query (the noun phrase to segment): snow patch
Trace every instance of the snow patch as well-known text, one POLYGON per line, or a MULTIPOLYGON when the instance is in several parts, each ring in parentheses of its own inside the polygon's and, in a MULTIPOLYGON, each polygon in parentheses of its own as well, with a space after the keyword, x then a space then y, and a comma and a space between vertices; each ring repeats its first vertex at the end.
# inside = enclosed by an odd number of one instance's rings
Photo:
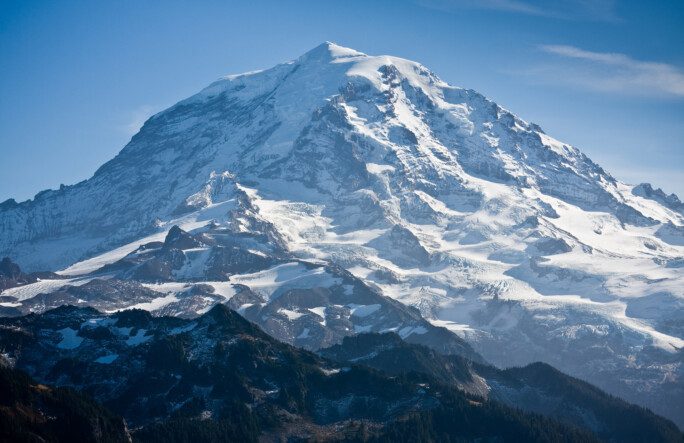
POLYGON ((366 317, 372 314, 380 309, 380 304, 363 305, 355 304, 350 304, 346 305, 350 308, 351 315, 357 317, 366 317))
POLYGON ((78 347, 82 343, 83 339, 77 335, 78 331, 74 329, 70 328, 65 328, 58 331, 62 337, 61 341, 56 346, 61 349, 74 349, 78 347))
POLYGON ((129 346, 136 346, 146 342, 152 338, 152 336, 146 336, 146 330, 144 329, 138 329, 137 333, 133 336, 131 336, 126 340, 126 344, 129 346))
POLYGON ((282 314, 286 316, 288 320, 293 321, 305 315, 305 314, 290 310, 284 308, 280 308, 277 312, 282 314))
POLYGON ((118 354, 110 354, 100 357, 95 360, 96 363, 105 364, 110 364, 118 358, 118 354))

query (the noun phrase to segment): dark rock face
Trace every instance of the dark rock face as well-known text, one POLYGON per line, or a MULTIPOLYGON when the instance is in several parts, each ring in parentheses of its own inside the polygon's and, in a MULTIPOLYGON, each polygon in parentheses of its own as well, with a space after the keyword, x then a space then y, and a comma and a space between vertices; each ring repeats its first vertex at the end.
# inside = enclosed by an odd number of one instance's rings
POLYGON ((4 257, 0 263, 0 292, 6 289, 31 283, 33 283, 38 280, 30 275, 22 273, 20 268, 7 257, 4 257))
POLYGON ((136 304, 148 302, 163 295, 155 291, 147 288, 135 281, 112 279, 94 279, 81 286, 66 286, 54 292, 46 294, 39 294, 24 303, 23 308, 26 312, 40 313, 64 305, 85 306, 112 311, 125 308, 136 304))
POLYGON ((145 260, 136 267, 133 271, 131 277, 138 280, 155 282, 160 281, 168 281, 172 279, 173 271, 181 268, 185 262, 186 257, 180 249, 163 247, 150 258, 145 260))
POLYGON ((163 243, 157 242, 146 243, 121 259, 100 269, 97 273, 102 274, 114 272, 117 277, 132 279, 148 282, 158 282, 184 280, 226 280, 230 275, 258 271, 277 263, 278 259, 269 255, 259 254, 249 250, 249 245, 262 240, 257 237, 226 235, 220 232, 191 234, 174 225, 168 232, 163 243), (186 277, 178 274, 180 270, 195 259, 193 252, 201 252, 206 251, 208 257, 195 273, 186 277))
POLYGON ((383 254, 401 266, 409 268, 415 266, 422 267, 430 264, 431 256, 422 245, 417 237, 411 231, 400 225, 394 225, 386 234, 370 242, 369 246, 373 247, 383 252, 383 254))
POLYGON ((4 257, 0 263, 0 277, 7 279, 15 279, 19 278, 22 274, 20 267, 12 262, 9 257, 4 257))
POLYGON ((684 203, 681 202, 677 195, 673 193, 668 195, 659 188, 655 189, 648 183, 642 183, 632 188, 632 193, 635 195, 654 200, 673 210, 682 212, 684 209, 684 203))
POLYGON ((560 254, 572 251, 572 248, 566 241, 562 239, 550 238, 540 238, 528 247, 528 251, 536 253, 538 255, 549 255, 560 254))
POLYGON ((51 272, 35 272, 28 274, 22 272, 21 268, 8 257, 4 257, 0 262, 0 294, 3 290, 7 289, 32 283, 34 283, 42 278, 61 278, 61 276, 51 272))
POLYGON ((190 234, 180 228, 175 224, 168 232, 163 244, 163 247, 169 249, 173 248, 176 249, 190 249, 204 246, 204 244, 190 234))
POLYGON ((235 274, 256 272, 279 263, 276 258, 256 254, 245 249, 235 245, 223 246, 214 248, 208 261, 206 269, 207 278, 211 280, 223 280, 235 274))

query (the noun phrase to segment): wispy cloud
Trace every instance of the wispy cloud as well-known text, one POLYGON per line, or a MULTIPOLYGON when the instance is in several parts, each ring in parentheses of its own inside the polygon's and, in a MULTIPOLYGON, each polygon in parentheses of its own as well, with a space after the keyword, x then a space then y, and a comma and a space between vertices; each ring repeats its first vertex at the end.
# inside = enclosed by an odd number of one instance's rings
POLYGON ((155 107, 148 105, 142 105, 129 112, 125 118, 127 122, 121 126, 121 130, 125 132, 128 136, 132 136, 136 134, 140 129, 146 120, 155 113, 155 107))
POLYGON ((625 54, 594 52, 572 46, 560 45, 542 45, 538 47, 545 53, 553 56, 553 60, 546 60, 522 72, 546 83, 563 83, 590 90, 632 95, 670 97, 679 98, 684 97, 684 69, 670 64, 637 60, 625 54))
POLYGON ((460 10, 485 10, 561 19, 591 21, 614 22, 621 21, 616 9, 616 0, 415 0, 421 6, 448 12, 454 12, 460 10))

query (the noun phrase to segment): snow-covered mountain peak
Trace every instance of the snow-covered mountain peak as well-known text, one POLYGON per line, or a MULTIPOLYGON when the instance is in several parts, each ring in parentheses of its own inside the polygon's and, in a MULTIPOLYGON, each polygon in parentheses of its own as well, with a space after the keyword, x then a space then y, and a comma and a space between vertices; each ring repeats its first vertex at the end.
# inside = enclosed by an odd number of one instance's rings
MULTIPOLYGON (((318 263, 334 263, 388 295, 417 308, 426 317, 476 341, 484 356, 501 365, 520 364, 539 359, 549 361, 576 375, 605 371, 605 379, 643 377, 646 386, 654 380, 679 379, 681 363, 671 363, 684 345, 681 311, 683 301, 684 215, 680 200, 645 185, 634 187, 618 181, 576 148, 557 140, 474 91, 451 86, 418 63, 390 56, 370 56, 326 42, 294 60, 265 70, 222 78, 193 96, 150 118, 124 149, 86 182, 41 194, 30 202, 0 205, 0 256, 10 256, 27 270, 67 268, 67 274, 88 272, 133 253, 140 245, 163 240, 172 225, 197 234, 207 230, 265 237, 292 256, 318 263), (583 360, 580 355, 592 356, 595 349, 611 349, 600 359, 583 360), (653 373, 631 372, 639 364, 649 365, 653 373)), ((198 257, 179 278, 202 278, 205 264, 198 257)))
POLYGON ((367 57, 367 55, 354 49, 341 46, 333 42, 326 41, 308 51, 297 59, 297 62, 301 63, 314 62, 330 62, 334 60, 361 57, 367 57))
MULTIPOLYGON (((534 218, 539 234, 568 236, 566 242, 594 250, 601 248, 601 243, 558 226, 559 212, 567 208, 611 214, 619 230, 626 224, 643 227, 672 224, 655 242, 657 252, 676 246, 677 227, 684 223, 680 206, 643 186, 633 189, 618 182, 578 150, 545 134, 537 125, 527 123, 476 92, 448 85, 420 64, 392 56, 370 56, 326 41, 297 59, 266 70, 226 77, 195 95, 152 117, 116 158, 101 167, 91 180, 64 189, 42 193, 32 202, 0 208, 4 237, 0 246, 24 266, 57 268, 157 228, 157 220, 168 220, 188 210, 203 208, 227 198, 236 183, 252 183, 260 198, 325 204, 332 225, 343 231, 375 225, 385 230, 399 224, 418 234, 410 225, 430 223, 454 229, 455 218, 463 218, 459 229, 481 223, 467 220, 477 214, 477 220, 493 217, 480 231, 513 229, 534 218), (69 252, 50 246, 41 254, 38 239, 82 237, 86 230, 85 240, 64 242, 69 252), (351 206, 362 208, 357 216, 349 217, 351 206), (43 221, 37 214, 51 214, 43 221), (279 186, 282 181, 298 186, 279 186)), ((477 238, 492 238, 481 231, 477 238)))

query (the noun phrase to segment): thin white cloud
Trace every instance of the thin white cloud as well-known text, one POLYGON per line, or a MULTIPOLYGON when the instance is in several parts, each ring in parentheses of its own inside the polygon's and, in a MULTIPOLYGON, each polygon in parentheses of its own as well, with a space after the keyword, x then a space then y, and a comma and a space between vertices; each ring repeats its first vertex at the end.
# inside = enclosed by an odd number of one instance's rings
POLYGON ((142 105, 137 108, 129 112, 126 118, 127 122, 126 124, 122 125, 121 129, 129 136, 135 135, 140 129, 146 120, 150 117, 155 113, 155 108, 150 105, 142 105))
POLYGON ((572 46, 560 45, 542 45, 538 47, 544 52, 555 57, 525 71, 525 73, 548 83, 563 83, 590 90, 642 96, 662 96, 678 98, 684 97, 684 70, 671 64, 637 60, 625 54, 594 52, 572 46))
POLYGON ((616 0, 415 0, 418 5, 447 12, 454 12, 460 10, 486 10, 560 19, 573 20, 614 22, 621 21, 616 9, 616 0))
POLYGON ((474 9, 484 9, 518 13, 545 16, 548 12, 543 9, 523 1, 513 0, 484 0, 480 1, 476 0, 448 0, 442 1, 438 0, 433 3, 440 3, 446 6, 474 9))

